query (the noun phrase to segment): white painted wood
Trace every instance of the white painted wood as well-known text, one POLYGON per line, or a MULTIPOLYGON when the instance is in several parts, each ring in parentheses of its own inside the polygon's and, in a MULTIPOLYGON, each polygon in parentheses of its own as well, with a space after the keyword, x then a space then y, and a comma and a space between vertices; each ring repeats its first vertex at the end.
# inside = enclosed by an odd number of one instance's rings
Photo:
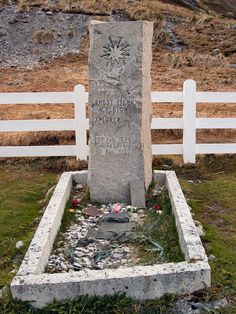
POLYGON ((183 92, 151 92, 151 101, 154 102, 183 102, 183 92))
POLYGON ((55 131, 66 130, 68 131, 75 130, 75 120, 73 119, 64 119, 52 120, 48 119, 46 120, 0 120, 0 132, 11 132, 32 131, 55 131))
POLYGON ((197 92, 196 99, 197 102, 206 103, 236 103, 236 92, 197 92))
POLYGON ((195 81, 191 80, 188 80, 184 82, 183 94, 184 94, 183 113, 183 155, 184 163, 195 163, 196 161, 195 151, 196 135, 196 85, 195 81))
POLYGON ((75 125, 76 133, 76 155, 77 159, 86 160, 88 155, 87 146, 87 132, 88 122, 86 118, 86 98, 85 87, 82 85, 76 85, 74 89, 75 97, 74 102, 75 100, 75 113, 76 127, 75 125))
POLYGON ((152 145, 152 151, 153 155, 173 155, 178 154, 182 155, 183 153, 183 145, 181 144, 156 144, 152 145))
POLYGON ((236 128, 236 118, 197 118, 196 121, 196 128, 201 129, 232 129, 236 128))
POLYGON ((183 129, 183 119, 181 118, 152 118, 151 127, 151 129, 183 129))
POLYGON ((0 157, 23 157, 48 156, 46 157, 53 156, 75 156, 76 154, 76 146, 74 145, 62 145, 58 146, 6 146, 0 147, 0 157))
POLYGON ((196 153, 199 154, 235 154, 236 152, 236 144, 230 144, 232 143, 224 144, 212 144, 206 143, 208 144, 196 144, 196 153))
MULTIPOLYGON (((87 137, 86 132, 89 128, 89 121, 86 117, 86 104, 88 101, 88 93, 82 85, 76 85, 74 92, 18 93, 0 93, 0 104, 25 104, 66 103, 75 103, 75 119, 46 120, 0 120, 0 132, 42 131, 75 130, 76 136, 76 146, 32 146, 26 147, 22 146, 12 147, 0 147, 0 157, 50 156, 76 156, 81 159, 87 159, 88 153, 87 137)), ((174 102, 183 103, 183 118, 152 118, 151 129, 183 129, 183 144, 164 144, 152 145, 153 154, 163 155, 170 154, 184 154, 184 162, 195 163, 195 154, 226 153, 236 153, 236 144, 196 144, 196 129, 236 129, 236 118, 196 118, 196 102, 209 103, 236 103, 236 92, 196 92, 196 83, 190 79, 184 83, 183 92, 152 92, 151 95, 152 102, 162 103, 163 102, 174 102)))
POLYGON ((55 103, 74 103, 74 92, 32 92, 30 93, 0 93, 0 104, 36 104, 55 103))

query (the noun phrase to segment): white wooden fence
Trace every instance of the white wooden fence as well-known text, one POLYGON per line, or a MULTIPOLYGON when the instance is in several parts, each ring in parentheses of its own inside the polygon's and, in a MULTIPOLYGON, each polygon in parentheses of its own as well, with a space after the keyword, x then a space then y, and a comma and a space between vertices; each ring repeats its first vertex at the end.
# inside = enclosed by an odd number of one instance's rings
MULTIPOLYGON (((87 159, 88 153, 87 136, 86 134, 89 127, 88 119, 86 119, 86 104, 88 100, 88 95, 83 85, 77 85, 73 92, 20 93, 0 93, 0 111, 2 104, 28 104, 71 103, 75 104, 74 108, 74 119, 40 120, 0 120, 0 132, 40 131, 75 131, 76 137, 76 145, 45 146, 6 146, 0 147, 0 157, 20 157, 43 156, 75 156, 80 159, 87 159)), ((152 150, 154 155, 159 155, 182 154, 185 163, 195 163, 196 154, 213 154, 236 153, 236 144, 196 144, 196 129, 236 129, 236 118, 196 118, 196 103, 236 103, 236 92, 196 92, 196 82, 192 80, 184 81, 183 92, 151 92, 151 98, 153 103, 183 103, 183 118, 152 118, 151 129, 183 129, 183 144, 158 144, 152 145, 152 150)))

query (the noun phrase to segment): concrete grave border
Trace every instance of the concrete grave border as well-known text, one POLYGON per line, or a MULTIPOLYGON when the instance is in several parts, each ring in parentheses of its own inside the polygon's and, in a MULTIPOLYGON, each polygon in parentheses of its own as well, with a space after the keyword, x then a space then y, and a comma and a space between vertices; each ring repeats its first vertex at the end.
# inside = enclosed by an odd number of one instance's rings
POLYGON ((159 298, 166 294, 186 294, 209 287, 211 283, 211 272, 205 252, 184 196, 174 171, 154 171, 154 180, 157 184, 166 185, 172 205, 172 210, 175 217, 181 250, 185 257, 185 262, 169 263, 147 266, 137 266, 115 269, 93 270, 83 270, 79 272, 49 274, 44 272, 55 239, 61 223, 66 203, 69 198, 73 182, 87 184, 87 171, 79 171, 77 172, 66 172, 62 174, 39 225, 18 272, 11 284, 11 292, 14 299, 32 302, 33 307, 42 308, 55 300, 59 301, 76 299, 79 295, 110 295, 123 292, 128 296, 139 300, 159 298))

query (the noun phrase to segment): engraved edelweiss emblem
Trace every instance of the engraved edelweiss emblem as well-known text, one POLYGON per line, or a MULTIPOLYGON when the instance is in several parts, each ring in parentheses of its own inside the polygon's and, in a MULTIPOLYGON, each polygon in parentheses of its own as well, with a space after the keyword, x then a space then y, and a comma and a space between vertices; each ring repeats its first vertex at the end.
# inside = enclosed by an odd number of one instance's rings
POLYGON ((130 55, 128 47, 130 46, 126 43, 122 42, 122 37, 117 37, 119 38, 115 40, 110 37, 109 36, 108 41, 109 41, 107 45, 102 47, 104 48, 102 57, 104 57, 112 66, 116 66, 125 65, 126 63, 127 57, 131 56, 130 55))

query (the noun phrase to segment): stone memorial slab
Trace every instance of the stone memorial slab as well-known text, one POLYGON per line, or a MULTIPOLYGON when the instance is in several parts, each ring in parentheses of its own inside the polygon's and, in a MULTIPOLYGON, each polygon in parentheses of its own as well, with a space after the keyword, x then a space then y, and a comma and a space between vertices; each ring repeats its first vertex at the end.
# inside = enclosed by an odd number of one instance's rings
POLYGON ((91 23, 90 30, 89 79, 89 106, 90 134, 89 171, 88 178, 91 200, 102 203, 115 202, 125 202, 130 203, 130 181, 141 180, 147 189, 152 180, 152 166, 151 133, 150 128, 152 111, 151 100, 151 80, 150 73, 152 57, 152 42, 153 24, 145 21, 133 22, 91 23))
POLYGON ((142 180, 136 180, 130 182, 131 200, 131 205, 138 208, 146 208, 145 194, 144 183, 142 180))

